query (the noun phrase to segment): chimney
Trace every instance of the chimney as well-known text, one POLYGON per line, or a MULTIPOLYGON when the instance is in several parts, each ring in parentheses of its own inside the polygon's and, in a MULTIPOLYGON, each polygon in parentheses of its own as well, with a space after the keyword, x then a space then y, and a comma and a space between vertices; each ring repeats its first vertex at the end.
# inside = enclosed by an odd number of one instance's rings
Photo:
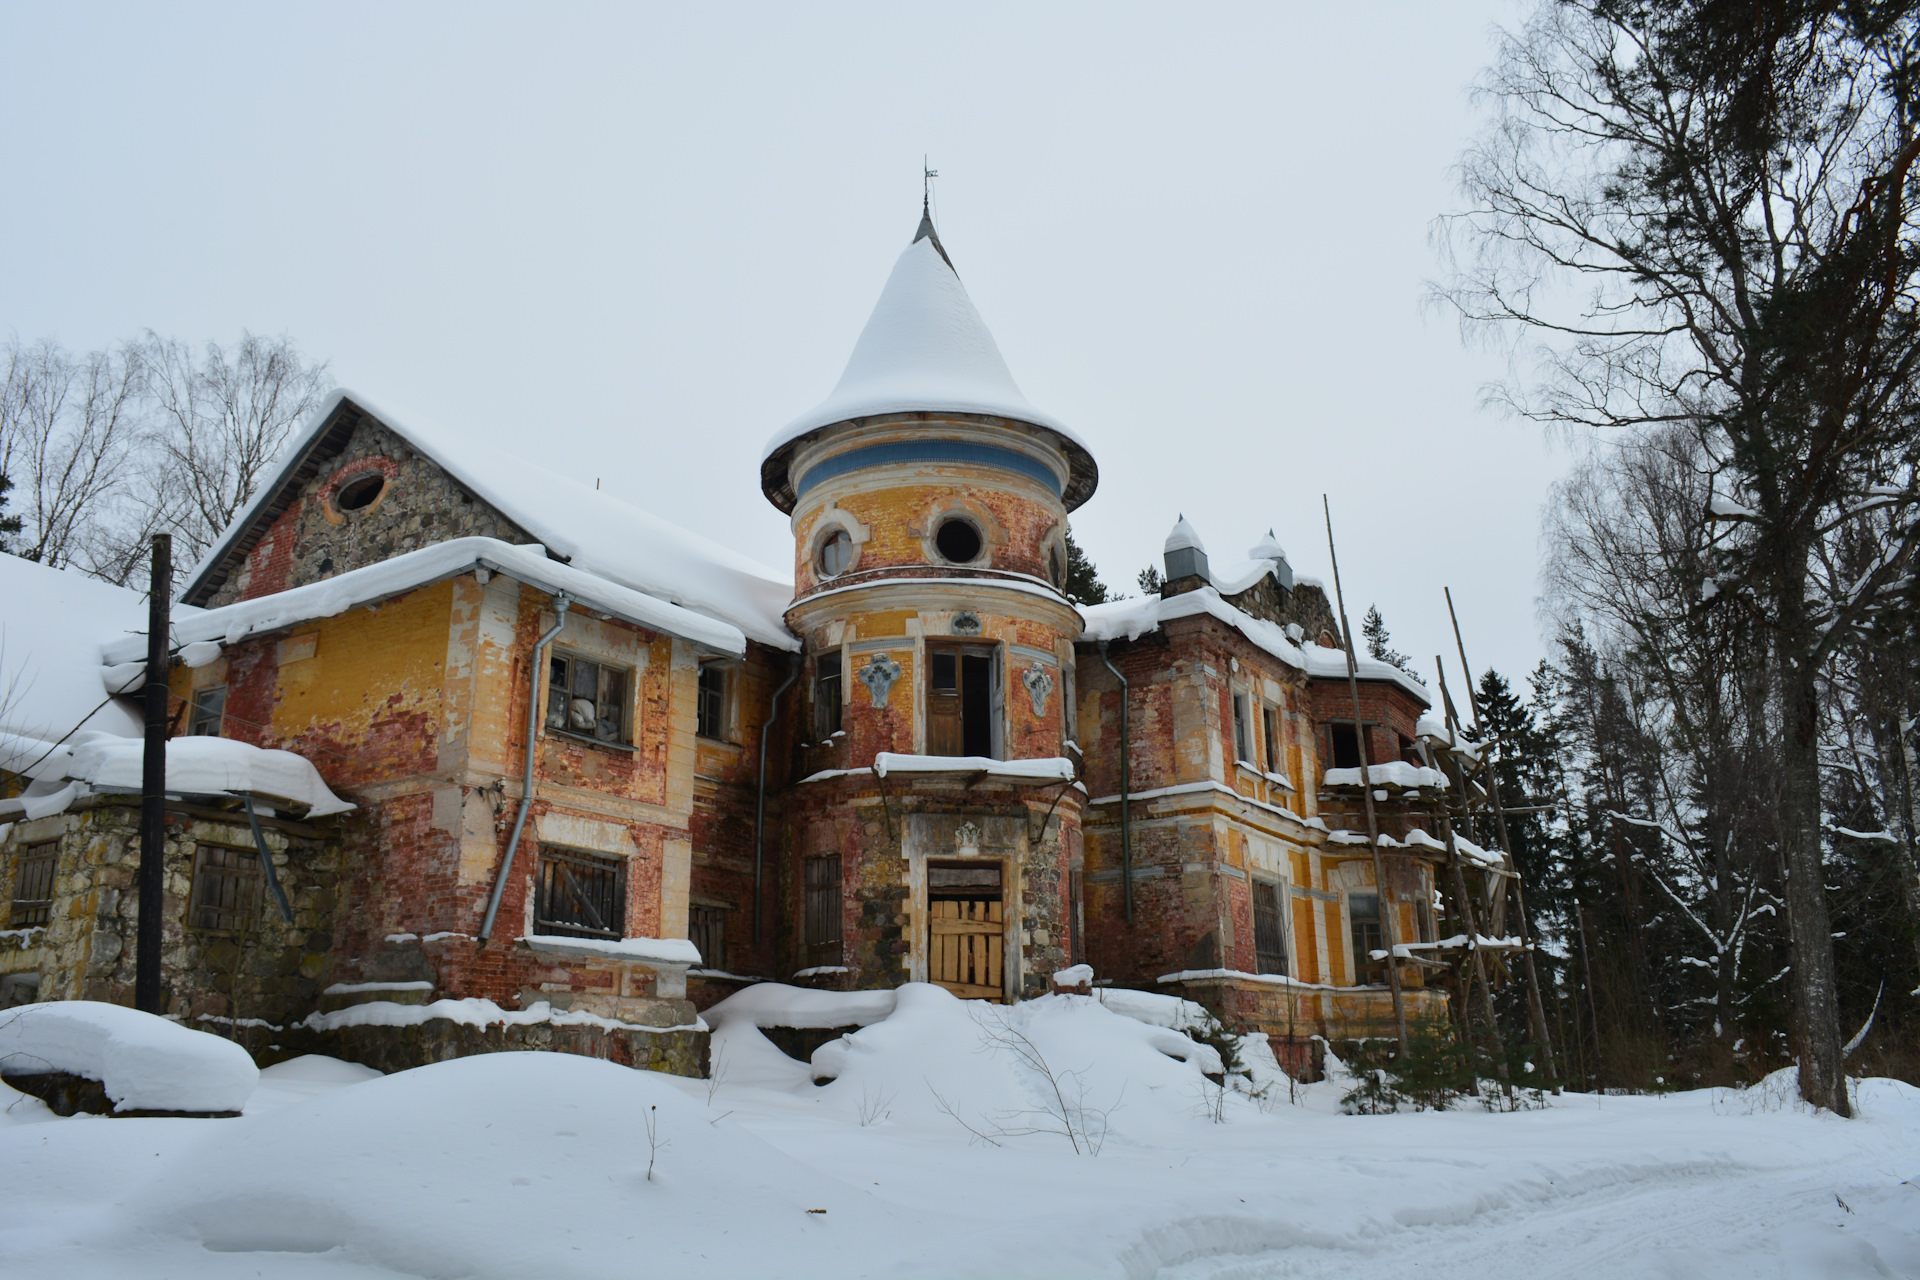
POLYGON ((1191 524, 1181 515, 1167 538, 1163 548, 1165 571, 1161 594, 1163 598, 1211 585, 1210 569, 1205 547, 1191 524))

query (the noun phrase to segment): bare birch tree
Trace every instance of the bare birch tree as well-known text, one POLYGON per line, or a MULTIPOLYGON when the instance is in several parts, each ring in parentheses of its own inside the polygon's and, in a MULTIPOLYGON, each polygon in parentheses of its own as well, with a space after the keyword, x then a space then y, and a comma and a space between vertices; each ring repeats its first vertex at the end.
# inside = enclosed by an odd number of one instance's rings
POLYGON ((44 340, 27 347, 11 341, 4 350, 4 391, 0 393, 0 470, 13 480, 12 508, 23 524, 13 548, 16 555, 54 567, 86 566, 99 523, 125 493, 131 462, 139 443, 140 363, 129 351, 98 351, 76 358, 55 344, 44 340))
POLYGON ((1495 123, 1461 165, 1468 209, 1439 223, 1441 244, 1461 254, 1446 296, 1469 326, 1526 335, 1538 365, 1498 398, 1515 411, 1552 425, 1632 431, 1673 424, 1696 436, 1714 494, 1699 518, 1715 525, 1704 596, 1749 613, 1770 632, 1771 676, 1782 713, 1777 821, 1792 942, 1793 1035, 1804 1098, 1849 1115, 1822 858, 1820 670, 1869 619, 1901 602, 1920 537, 1920 451, 1915 374, 1920 368, 1920 234, 1911 199, 1920 143, 1920 2, 1857 5, 1841 0, 1544 0, 1524 29, 1506 38, 1482 89, 1495 123), (1894 515, 1896 534, 1856 579, 1822 591, 1820 546, 1870 510, 1894 515))

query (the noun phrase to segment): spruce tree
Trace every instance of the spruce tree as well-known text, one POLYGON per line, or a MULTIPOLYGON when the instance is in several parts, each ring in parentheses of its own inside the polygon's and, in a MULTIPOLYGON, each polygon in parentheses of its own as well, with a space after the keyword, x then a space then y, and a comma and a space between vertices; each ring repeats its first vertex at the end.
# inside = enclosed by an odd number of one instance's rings
POLYGON ((1143 594, 1147 596, 1158 596, 1164 584, 1163 578, 1159 568, 1148 566, 1139 572, 1136 580, 1143 594))
POLYGON ((1113 598, 1109 590, 1099 579, 1096 568, 1076 542, 1069 528, 1064 537, 1067 556, 1065 582, 1062 592, 1074 603, 1084 605, 1104 603, 1113 598))
POLYGON ((13 550, 10 541, 11 536, 20 532, 23 527, 22 517, 16 515, 9 517, 4 514, 8 501, 8 495, 13 487, 12 478, 0 471, 0 553, 12 554, 13 550))
POLYGON ((1363 633, 1368 653, 1372 658, 1387 663, 1412 674, 1409 657, 1392 649, 1390 645, 1390 634, 1382 616, 1376 606, 1370 605, 1363 623, 1363 633))

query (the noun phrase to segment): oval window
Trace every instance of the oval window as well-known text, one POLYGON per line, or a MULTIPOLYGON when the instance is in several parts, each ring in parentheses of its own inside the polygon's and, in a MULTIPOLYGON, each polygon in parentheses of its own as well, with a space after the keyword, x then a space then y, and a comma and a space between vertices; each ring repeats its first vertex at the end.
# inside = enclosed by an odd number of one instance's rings
POLYGON ((817 567, 822 576, 831 577, 844 572, 852 563, 854 556, 854 544, 849 534, 844 530, 835 529, 821 542, 816 559, 817 567))
POLYGON ((935 535, 935 546, 942 557, 953 563, 970 563, 979 557, 983 546, 983 540, 979 531, 971 522, 960 518, 950 518, 939 526, 935 535))
POLYGON ((335 495, 335 506, 342 511, 356 511, 369 507, 382 495, 387 483, 385 477, 377 472, 354 477, 340 486, 335 495))

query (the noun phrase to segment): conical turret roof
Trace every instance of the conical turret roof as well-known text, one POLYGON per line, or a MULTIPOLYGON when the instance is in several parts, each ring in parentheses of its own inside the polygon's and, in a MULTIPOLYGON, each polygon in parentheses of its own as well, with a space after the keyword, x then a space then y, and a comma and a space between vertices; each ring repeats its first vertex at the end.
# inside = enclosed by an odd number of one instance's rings
POLYGON ((1015 382, 995 342, 955 272, 928 218, 923 216, 917 236, 898 259, 838 383, 826 399, 775 434, 763 453, 763 461, 809 432, 837 422, 887 413, 934 411, 974 413, 1010 418, 1049 429, 1086 448, 1064 424, 1030 404, 1015 382))

